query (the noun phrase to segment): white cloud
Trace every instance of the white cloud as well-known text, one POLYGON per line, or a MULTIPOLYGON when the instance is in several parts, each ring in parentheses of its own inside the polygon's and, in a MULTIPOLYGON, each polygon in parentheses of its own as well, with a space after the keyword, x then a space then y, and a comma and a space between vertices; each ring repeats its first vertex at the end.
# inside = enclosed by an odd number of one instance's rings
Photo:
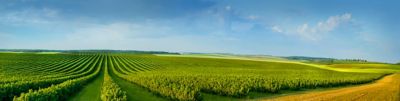
POLYGON ((283 33, 283 30, 278 26, 273 26, 271 29, 272 31, 280 33, 283 33))
POLYGON ((52 19, 54 19, 58 17, 59 16, 59 12, 57 10, 46 8, 38 9, 28 8, 30 9, 25 9, 17 11, 7 12, 1 15, 0 16, 0 22, 7 23, 15 25, 34 24, 41 24, 50 23, 52 19))
POLYGON ((316 40, 320 39, 322 35, 332 31, 338 26, 343 23, 347 22, 351 20, 351 14, 347 13, 346 14, 334 16, 329 17, 326 21, 318 22, 317 26, 312 27, 308 27, 308 24, 304 24, 298 27, 297 31, 298 35, 304 38, 312 40, 316 40))
POLYGON ((296 31, 297 31, 297 35, 305 39, 314 40, 318 40, 320 37, 320 35, 318 35, 323 33, 317 33, 317 29, 308 27, 308 24, 304 24, 300 26, 299 26, 296 31))
POLYGON ((293 29, 287 28, 288 29, 283 29, 277 26, 273 26, 271 29, 272 31, 282 33, 286 35, 292 35, 301 37, 303 39, 316 41, 321 39, 324 35, 334 30, 339 26, 344 23, 351 21, 352 17, 353 16, 349 13, 346 13, 342 15, 330 16, 327 20, 318 22, 315 26, 311 26, 307 23, 305 23, 296 27, 295 29, 291 28, 293 29))
MULTIPOLYGON (((105 22, 91 19, 71 18, 67 19, 61 14, 55 10, 47 9, 33 9, 29 10, 25 10, 10 12, 4 15, 0 15, 0 23, 11 24, 15 23, 19 25, 28 25, 28 28, 32 26, 40 30, 46 30, 51 29, 56 31, 47 31, 51 33, 45 33, 42 36, 49 34, 49 38, 41 38, 45 40, 37 41, 26 40, 30 43, 19 41, 10 40, 5 43, 9 43, 13 42, 12 46, 11 45, 3 45, 0 42, 0 47, 13 48, 33 48, 56 49, 128 49, 151 50, 182 51, 203 51, 207 52, 220 51, 227 48, 222 48, 223 45, 218 45, 223 42, 228 42, 225 40, 234 40, 234 38, 225 38, 223 39, 219 36, 214 36, 209 33, 224 29, 220 27, 215 19, 219 17, 207 18, 204 20, 214 24, 204 25, 203 22, 198 24, 207 28, 194 29, 195 30, 202 30, 200 31, 192 31, 193 28, 188 27, 185 29, 186 24, 181 24, 180 20, 163 21, 157 20, 152 20, 140 22, 132 22, 128 21, 120 22, 105 22), (205 29, 209 32, 201 32, 205 29), (32 15, 32 19, 28 17, 32 15)), ((249 29, 250 25, 244 24, 245 25, 240 24, 236 27, 239 31, 249 29)), ((225 8, 220 8, 221 12, 232 12, 230 11, 226 11, 225 8)), ((1 36, 0 34, 0 40, 4 41, 1 36)))
POLYGON ((88 41, 91 42, 106 42, 115 40, 119 40, 125 38, 128 34, 132 33, 131 27, 132 29, 134 26, 129 24, 121 23, 112 23, 114 24, 104 25, 96 25, 84 28, 76 29, 73 33, 69 34, 66 35, 68 35, 68 39, 73 41, 82 40, 88 41))
POLYGON ((251 15, 247 16, 247 19, 251 20, 255 20, 259 18, 259 16, 254 15, 251 15))
POLYGON ((150 24, 138 24, 130 23, 118 22, 114 22, 116 23, 104 24, 95 24, 89 25, 85 27, 75 29, 72 33, 67 34, 67 38, 66 43, 70 43, 71 46, 77 45, 79 46, 102 47, 109 47, 110 45, 127 44, 132 40, 151 38, 163 37, 172 31, 170 29, 169 27, 158 26, 150 24), (92 46, 94 45, 99 45, 97 46, 92 46))
POLYGON ((79 29, 77 29, 72 33, 66 34, 67 36, 65 39, 57 40, 52 43, 48 43, 40 44, 44 47, 47 47, 53 49, 131 49, 146 50, 169 51, 188 51, 199 52, 200 50, 206 52, 217 52, 222 49, 216 45, 220 44, 219 43, 220 37, 208 35, 179 34, 175 34, 175 31, 168 28, 163 28, 163 26, 157 25, 138 24, 121 22, 117 23, 103 24, 96 24, 88 25, 79 29), (166 35, 161 33, 173 33, 166 35))
POLYGON ((329 19, 324 22, 319 22, 317 26, 313 29, 311 29, 319 32, 327 32, 331 31, 336 28, 339 24, 350 21, 351 19, 351 14, 347 13, 345 14, 344 14, 340 16, 335 16, 329 17, 329 19))

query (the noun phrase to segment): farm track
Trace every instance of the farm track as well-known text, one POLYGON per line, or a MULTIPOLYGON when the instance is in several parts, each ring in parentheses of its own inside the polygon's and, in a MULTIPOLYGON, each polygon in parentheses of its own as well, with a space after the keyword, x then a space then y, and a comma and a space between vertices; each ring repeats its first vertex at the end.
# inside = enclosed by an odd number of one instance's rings
MULTIPOLYGON (((158 96, 151 92, 137 85, 123 79, 123 78, 119 77, 114 73, 116 72, 121 73, 127 69, 127 67, 117 67, 111 66, 115 68, 108 68, 109 74, 114 81, 122 88, 122 90, 126 92, 127 97, 128 101, 165 101, 167 100, 163 98, 158 96)), ((83 87, 80 91, 70 98, 67 100, 72 101, 100 101, 101 92, 101 88, 103 84, 105 73, 104 75, 104 70, 101 70, 98 76, 92 81, 83 87)), ((107 61, 111 63, 112 64, 120 64, 120 59, 122 59, 121 57, 111 56, 106 56, 99 59, 104 62, 101 64, 100 68, 105 69, 106 64, 103 64, 107 61), (112 60, 108 58, 112 58, 114 60, 112 60)), ((131 67, 131 69, 139 69, 138 67, 134 66, 135 67, 131 67)), ((126 61, 126 65, 128 65, 129 61, 126 61)))
POLYGON ((100 93, 101 87, 103 82, 104 74, 103 72, 100 72, 98 76, 92 81, 83 87, 79 93, 77 93, 68 100, 70 101, 100 101, 100 93))
MULTIPOLYGON (((113 78, 118 85, 125 91, 126 91, 126 93, 128 101, 166 101, 166 100, 153 94, 153 93, 148 91, 148 90, 137 85, 133 84, 128 81, 121 79, 123 78, 117 77, 114 73, 110 73, 112 78, 113 78)), ((112 72, 114 72, 113 70, 112 72)))
POLYGON ((399 95, 400 97, 400 74, 394 74, 387 76, 382 79, 379 80, 374 83, 360 86, 357 86, 332 90, 316 92, 311 92, 303 94, 280 97, 273 99, 268 99, 265 101, 398 101, 400 100, 399 95))
POLYGON ((98 59, 101 61, 103 61, 99 65, 97 61, 97 63, 101 69, 97 77, 93 80, 87 84, 77 93, 73 96, 68 99, 70 101, 101 101, 100 97, 101 93, 101 89, 103 82, 104 74, 103 70, 104 70, 104 57, 103 57, 98 59))
MULTIPOLYGON (((126 93, 128 101, 166 101, 165 99, 158 96, 144 88, 125 80, 117 75, 116 73, 119 72, 119 74, 127 73, 128 67, 125 67, 125 66, 121 60, 123 58, 115 56, 111 56, 111 59, 110 59, 115 66, 111 66, 114 67, 109 69, 110 73, 110 75, 115 81, 126 93), (124 67, 119 66, 121 65, 124 65, 124 67)), ((129 68, 132 69, 134 68, 129 68)), ((135 69, 137 69, 136 67, 135 69)))

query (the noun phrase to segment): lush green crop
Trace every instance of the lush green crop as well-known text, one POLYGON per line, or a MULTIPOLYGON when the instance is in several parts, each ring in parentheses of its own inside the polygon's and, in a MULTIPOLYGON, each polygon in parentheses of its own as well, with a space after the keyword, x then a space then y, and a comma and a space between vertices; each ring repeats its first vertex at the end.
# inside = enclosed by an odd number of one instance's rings
POLYGON ((108 67, 113 67, 113 65, 108 57, 107 56, 107 61, 105 63, 105 68, 104 72, 105 76, 104 75, 104 80, 101 92, 101 99, 104 101, 126 101, 127 99, 126 92, 122 91, 120 87, 113 81, 108 72, 109 71, 108 67))
MULTIPOLYGON (((70 95, 75 92, 79 90, 82 86, 92 79, 96 77, 99 72, 100 72, 102 64, 103 61, 101 60, 99 61, 97 60, 91 65, 91 69, 95 70, 94 72, 89 75, 79 78, 75 79, 71 79, 66 81, 62 83, 57 85, 53 85, 49 87, 42 89, 41 89, 34 91, 31 90, 27 93, 23 93, 18 97, 14 97, 14 100, 21 101, 34 101, 38 100, 40 101, 49 100, 53 101, 65 99, 70 95)), ((88 65, 87 65, 85 66, 90 66, 88 65)))
MULTIPOLYGON (((44 88, 52 85, 55 84, 61 83, 68 80, 82 77, 87 75, 91 73, 95 69, 91 68, 89 70, 89 61, 93 61, 94 57, 90 58, 86 58, 86 60, 79 59, 82 60, 74 63, 76 64, 64 66, 66 67, 63 68, 73 68, 74 71, 66 71, 59 73, 58 72, 54 73, 55 75, 51 76, 51 74, 45 74, 48 75, 43 77, 39 77, 36 76, 41 76, 43 75, 41 74, 35 74, 37 75, 30 78, 29 76, 33 75, 36 73, 35 70, 18 70, 21 71, 32 72, 30 73, 24 73, 24 74, 20 76, 9 79, 1 79, 5 81, 7 81, 2 84, 0 84, 0 98, 5 100, 7 99, 11 99, 19 94, 23 92, 27 92, 30 89, 34 89, 44 88), (20 79, 20 81, 16 81, 12 82, 12 80, 17 80, 20 79), (64 74, 63 76, 59 76, 60 74, 64 74), (75 68, 79 68, 80 69, 75 69, 75 68), (22 76, 24 75, 28 75, 26 76, 22 76)), ((33 66, 37 65, 34 63, 30 63, 32 64, 25 64, 28 66, 33 66)), ((12 70, 8 70, 9 73, 13 73, 12 70)), ((11 74, 7 74, 9 75, 3 77, 6 77, 11 74)), ((35 58, 30 58, 33 59, 37 59, 35 58)), ((34 60, 29 60, 32 61, 36 61, 34 60)), ((21 72, 17 72, 15 73, 19 73, 21 72)), ((15 75, 10 75, 13 76, 15 75)))
POLYGON ((24 101, 41 100, 64 100, 78 92, 95 78, 100 77, 104 77, 98 87, 101 89, 99 98, 106 101, 114 100, 123 101, 128 100, 126 94, 115 81, 113 77, 119 77, 135 85, 138 85, 162 97, 173 100, 202 100, 201 92, 225 96, 235 97, 239 98, 247 96, 251 92, 260 92, 275 93, 284 90, 297 90, 307 88, 329 87, 354 84, 359 84, 373 81, 385 75, 382 73, 360 73, 340 72, 318 68, 307 65, 278 62, 273 62, 208 58, 172 57, 163 57, 151 55, 111 53, 92 53, 44 54, 26 54, 0 53, 0 85, 0 100, 20 100, 24 101))
POLYGON ((72 72, 66 72, 56 71, 56 69, 60 69, 73 68, 78 69, 78 68, 74 68, 81 63, 79 62, 89 58, 86 56, 72 55, 60 55, 56 56, 52 55, 46 55, 24 54, 6 54, 2 53, 4 54, 0 54, 0 76, 1 78, 5 78, 7 79, 2 79, 0 80, 0 84, 21 81, 25 81, 34 79, 53 78, 64 76, 65 76, 65 73, 80 73, 71 71, 72 72), (71 64, 74 63, 76 64, 71 64), (59 75, 54 75, 57 74, 59 75))
POLYGON ((118 58, 113 60, 118 64, 115 70, 125 74, 131 72, 129 70, 141 68, 149 68, 149 65, 155 65, 160 69, 143 72, 136 72, 132 73, 128 76, 121 76, 124 78, 132 82, 142 86, 154 92, 171 99, 182 100, 197 100, 201 99, 200 92, 206 92, 226 96, 241 97, 245 96, 251 91, 275 93, 285 89, 294 90, 305 88, 330 87, 344 85, 366 83, 381 77, 385 74, 361 73, 346 73, 327 70, 317 68, 304 65, 282 63, 249 61, 238 60, 218 59, 174 57, 158 57, 147 55, 142 56, 114 56, 118 58), (141 65, 131 65, 133 64, 143 64, 141 65))

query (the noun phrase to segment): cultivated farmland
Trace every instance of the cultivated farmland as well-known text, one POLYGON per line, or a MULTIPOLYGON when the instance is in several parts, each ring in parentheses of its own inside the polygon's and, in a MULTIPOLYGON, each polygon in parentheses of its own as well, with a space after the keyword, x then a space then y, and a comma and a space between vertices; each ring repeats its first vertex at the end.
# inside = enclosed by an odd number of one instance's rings
POLYGON ((106 101, 147 100, 207 100, 208 95, 231 98, 238 100, 243 100, 248 99, 252 92, 267 94, 281 93, 283 91, 295 91, 304 89, 325 88, 368 83, 381 78, 389 73, 366 73, 342 72, 319 68, 307 65, 283 62, 277 62, 257 61, 233 59, 213 58, 177 57, 167 56, 158 56, 150 54, 137 54, 123 53, 101 52, 76 52, 72 53, 43 54, 23 53, 0 53, 0 95, 0 100, 36 101, 61 100, 65 100, 78 99, 78 97, 98 99, 106 101))

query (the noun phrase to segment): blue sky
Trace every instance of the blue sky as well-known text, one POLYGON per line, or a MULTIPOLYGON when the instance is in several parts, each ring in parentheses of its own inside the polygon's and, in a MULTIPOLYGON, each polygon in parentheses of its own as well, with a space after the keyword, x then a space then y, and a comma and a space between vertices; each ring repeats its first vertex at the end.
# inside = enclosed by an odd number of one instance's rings
POLYGON ((125 49, 185 52, 209 52, 251 54, 263 54, 285 56, 310 56, 340 58, 359 58, 373 61, 392 62, 400 61, 400 36, 400 6, 400 2, 395 0, 332 0, 328 1, 314 0, 184 0, 62 0, 1 0, 0 7, 0 48, 15 49, 125 49))

